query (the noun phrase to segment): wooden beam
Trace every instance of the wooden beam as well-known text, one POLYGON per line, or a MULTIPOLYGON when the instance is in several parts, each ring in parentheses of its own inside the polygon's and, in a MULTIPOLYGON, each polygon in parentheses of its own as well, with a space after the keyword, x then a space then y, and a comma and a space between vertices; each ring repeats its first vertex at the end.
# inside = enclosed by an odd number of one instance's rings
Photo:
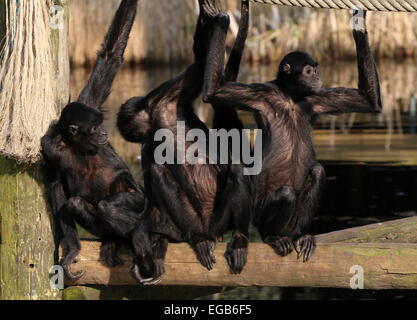
POLYGON ((361 243, 417 243, 417 216, 406 218, 393 220, 361 226, 332 232, 320 235, 316 237, 318 243, 338 242, 361 243))
MULTIPOLYGON (((350 280, 353 275, 349 272, 353 265, 360 265, 364 271, 364 285, 366 289, 417 289, 417 244, 371 243, 352 244, 346 243, 326 243, 319 244, 314 255, 309 262, 304 263, 293 253, 284 258, 277 256, 269 246, 259 243, 251 243, 249 249, 248 262, 241 275, 231 275, 223 255, 226 248, 226 243, 219 243, 215 251, 217 262, 213 270, 208 271, 199 264, 191 248, 186 244, 170 244, 166 259, 166 273, 162 276, 160 285, 203 286, 231 287, 239 286, 320 287, 343 288, 350 288, 350 280)), ((71 285, 132 285, 136 284, 129 274, 131 260, 129 254, 123 253, 122 260, 126 263, 119 267, 110 269, 102 265, 99 259, 99 243, 92 241, 82 241, 81 261, 71 266, 73 271, 86 270, 86 276, 71 285)))

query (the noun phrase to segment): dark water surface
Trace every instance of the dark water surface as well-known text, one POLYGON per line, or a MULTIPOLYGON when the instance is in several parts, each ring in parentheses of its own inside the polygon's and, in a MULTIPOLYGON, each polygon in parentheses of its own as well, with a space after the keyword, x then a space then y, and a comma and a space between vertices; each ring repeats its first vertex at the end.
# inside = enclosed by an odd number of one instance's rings
MULTIPOLYGON (((364 224, 415 215, 417 208, 417 104, 417 61, 400 62, 378 62, 379 67, 384 110, 382 114, 349 114, 337 116, 323 116, 318 119, 314 132, 314 141, 318 160, 324 165, 327 175, 327 181, 320 207, 313 224, 313 232, 317 234, 364 224)), ((138 180, 142 181, 139 156, 140 146, 123 141, 115 126, 115 116, 121 104, 131 97, 144 95, 156 86, 181 72, 185 66, 176 66, 171 68, 125 68, 118 74, 111 94, 105 105, 108 111, 106 117, 106 126, 111 137, 111 141, 116 150, 128 164, 138 180)), ((228 298, 261 299, 298 298, 354 298, 345 290, 293 289, 265 288, 244 288, 209 297, 216 299, 228 298)), ((330 87, 339 86, 356 87, 357 79, 356 62, 344 62, 320 66, 321 72, 325 85, 330 87)), ((264 66, 246 66, 242 68, 239 81, 247 83, 268 81, 274 78, 278 66, 274 65, 264 66)), ((89 69, 72 69, 72 98, 77 95, 86 81, 89 69)), ((196 103, 195 113, 210 126, 212 114, 211 106, 196 103)), ((240 113, 241 117, 250 126, 254 126, 253 119, 250 113, 240 113)), ((393 292, 381 297, 410 297, 401 292, 393 292)), ((377 297, 374 293, 368 292, 355 297, 377 297)))

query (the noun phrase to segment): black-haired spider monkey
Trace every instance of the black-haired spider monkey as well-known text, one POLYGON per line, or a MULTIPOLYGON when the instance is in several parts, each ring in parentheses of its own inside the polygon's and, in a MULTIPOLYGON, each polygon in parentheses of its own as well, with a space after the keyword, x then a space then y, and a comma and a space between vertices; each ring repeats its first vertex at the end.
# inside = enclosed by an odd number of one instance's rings
MULTIPOLYGON (((142 143, 142 162, 145 184, 145 192, 155 207, 150 207, 146 211, 148 225, 141 224, 135 232, 135 242, 142 245, 141 250, 135 254, 136 260, 131 272, 138 280, 151 274, 155 278, 164 272, 163 261, 166 252, 168 240, 188 242, 194 250, 201 264, 210 270, 215 262, 213 251, 216 239, 229 230, 233 230, 233 236, 226 253, 232 273, 239 273, 245 264, 250 220, 250 198, 245 185, 239 181, 240 177, 234 176, 228 165, 204 164, 157 164, 153 153, 160 143, 154 140, 155 131, 166 128, 175 134, 178 121, 184 121, 186 133, 195 128, 203 130, 208 138, 208 128, 194 113, 192 103, 202 91, 205 66, 209 43, 217 24, 228 25, 228 16, 221 12, 215 0, 199 0, 200 12, 194 37, 194 49, 195 62, 183 73, 159 86, 144 97, 132 98, 122 106, 118 116, 118 127, 124 138, 129 141, 142 143)), ((248 10, 242 12, 242 21, 241 28, 246 28, 248 10)), ((176 139, 173 147, 176 151, 179 145, 176 139)), ((238 68, 238 64, 231 64, 230 68, 238 68)), ((190 146, 192 142, 186 142, 185 149, 190 146)), ((230 74, 238 71, 230 70, 230 74)))
POLYGON ((255 84, 229 83, 222 85, 223 61, 225 46, 226 27, 222 29, 221 35, 212 38, 205 77, 204 100, 223 107, 238 108, 254 111, 257 124, 262 131, 262 173, 254 178, 255 217, 253 223, 258 229, 264 242, 268 244, 281 256, 285 256, 295 249, 305 262, 309 259, 315 247, 314 237, 306 232, 318 204, 320 192, 325 179, 324 168, 316 161, 312 138, 312 121, 316 115, 356 112, 380 112, 382 108, 377 70, 368 41, 367 31, 363 20, 363 28, 355 28, 352 33, 356 44, 359 76, 358 89, 344 88, 322 88, 317 63, 306 53, 294 52, 285 56, 279 66, 277 78, 271 82, 255 84))
POLYGON ((91 76, 76 102, 69 103, 63 110, 58 121, 52 124, 41 142, 45 165, 46 182, 51 208, 59 223, 62 234, 61 244, 63 251, 61 263, 67 277, 73 281, 83 276, 84 272, 71 273, 69 266, 78 256, 80 249, 80 242, 75 223, 79 224, 87 230, 100 238, 102 242, 100 254, 108 266, 115 266, 122 263, 115 252, 120 243, 130 244, 131 233, 137 224, 144 205, 144 195, 142 189, 135 181, 127 166, 116 153, 108 141, 107 134, 102 126, 103 116, 101 106, 109 95, 112 83, 123 62, 123 56, 136 14, 137 0, 122 0, 98 54, 91 76))

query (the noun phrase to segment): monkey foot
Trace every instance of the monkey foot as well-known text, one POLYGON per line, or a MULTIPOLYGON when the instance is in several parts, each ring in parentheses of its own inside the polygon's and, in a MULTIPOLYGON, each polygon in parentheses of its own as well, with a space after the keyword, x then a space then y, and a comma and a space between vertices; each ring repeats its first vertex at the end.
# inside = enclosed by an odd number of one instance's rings
POLYGON ((209 270, 213 270, 213 266, 216 261, 213 253, 215 246, 215 242, 213 241, 205 240, 207 241, 202 241, 192 245, 195 252, 200 263, 209 270))
POLYGON ((155 267, 155 277, 153 278, 158 278, 163 274, 165 273, 164 260, 162 259, 157 259, 154 261, 155 267))
POLYGON ((75 281, 79 279, 85 275, 85 271, 81 270, 78 271, 74 273, 71 272, 69 266, 67 265, 62 265, 62 267, 64 271, 65 277, 71 281, 75 281))
POLYGON ((140 271, 138 266, 139 265, 135 264, 131 267, 130 272, 131 274, 134 279, 140 284, 144 286, 149 286, 158 284, 161 280, 156 277, 148 278, 144 278, 140 275, 140 271))
POLYGON ((230 268, 230 272, 233 274, 240 274, 242 271, 247 261, 247 247, 241 248, 231 248, 229 245, 228 248, 225 254, 226 259, 230 268))
POLYGON ((308 261, 313 253, 316 246, 315 239, 316 238, 312 235, 304 235, 295 241, 294 246, 297 253, 297 259, 299 259, 302 255, 303 259, 303 263, 304 262, 308 261))
POLYGON ((283 257, 288 255, 294 249, 292 240, 288 237, 276 236, 269 236, 264 239, 264 242, 270 245, 278 255, 283 256, 283 257))
POLYGON ((100 250, 100 257, 102 258, 105 265, 111 268, 116 266, 123 265, 123 261, 121 260, 117 254, 117 247, 115 243, 111 242, 103 242, 101 247, 100 250))
POLYGON ((123 261, 119 258, 117 254, 113 254, 106 257, 105 258, 104 262, 106 265, 107 266, 111 268, 116 267, 120 265, 123 265, 123 261))

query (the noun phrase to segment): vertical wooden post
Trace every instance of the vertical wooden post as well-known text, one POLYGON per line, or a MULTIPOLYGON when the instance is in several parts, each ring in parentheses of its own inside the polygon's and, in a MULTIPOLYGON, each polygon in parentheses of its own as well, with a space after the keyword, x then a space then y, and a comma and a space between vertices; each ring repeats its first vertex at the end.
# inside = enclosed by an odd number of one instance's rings
MULTIPOLYGON (((49 280, 49 270, 55 263, 55 248, 53 233, 53 226, 44 195, 40 168, 40 164, 30 165, 22 165, 13 160, 0 156, 0 237, 0 300, 21 299, 56 299, 60 297, 60 291, 51 288, 49 280)), ((53 3, 65 8, 65 18, 64 29, 53 31, 54 60, 56 64, 57 78, 50 81, 58 81, 60 88, 56 103, 58 108, 62 108, 68 100, 69 92, 69 64, 67 43, 68 37, 68 0, 60 0, 53 3)), ((12 0, 0 0, 0 30, 0 40, 5 36, 5 22, 2 18, 7 8, 7 2, 12 0)), ((47 86, 52 84, 42 83, 38 87, 47 86)))

